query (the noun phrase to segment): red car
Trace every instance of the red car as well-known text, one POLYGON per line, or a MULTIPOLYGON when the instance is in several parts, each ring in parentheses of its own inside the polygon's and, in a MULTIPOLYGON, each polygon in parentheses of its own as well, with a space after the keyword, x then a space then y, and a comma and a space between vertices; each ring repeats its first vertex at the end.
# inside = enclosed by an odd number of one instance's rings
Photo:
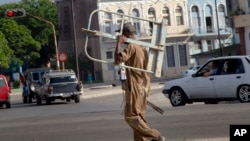
POLYGON ((5 103, 6 107, 6 108, 10 108, 11 107, 10 100, 10 94, 11 90, 8 84, 8 82, 5 76, 0 74, 0 109, 5 103))

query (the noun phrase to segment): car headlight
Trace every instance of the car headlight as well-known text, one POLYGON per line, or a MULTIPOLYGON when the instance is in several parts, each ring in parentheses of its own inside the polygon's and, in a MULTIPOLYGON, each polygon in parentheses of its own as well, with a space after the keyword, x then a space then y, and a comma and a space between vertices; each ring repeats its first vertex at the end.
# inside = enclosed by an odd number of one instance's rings
POLYGON ((36 86, 32 85, 30 86, 30 90, 34 92, 35 91, 35 87, 36 86))

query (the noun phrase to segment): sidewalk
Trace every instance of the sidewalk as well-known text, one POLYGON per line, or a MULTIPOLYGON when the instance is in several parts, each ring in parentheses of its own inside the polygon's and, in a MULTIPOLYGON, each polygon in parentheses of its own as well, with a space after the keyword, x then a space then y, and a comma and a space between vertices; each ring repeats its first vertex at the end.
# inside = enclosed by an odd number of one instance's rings
MULTIPOLYGON (((108 81, 101 83, 96 83, 89 85, 90 84, 86 84, 82 85, 85 87, 83 88, 99 89, 99 88, 102 89, 100 88, 114 87, 114 85, 119 86, 121 85, 121 81, 119 80, 111 80, 113 81, 108 81)), ((151 78, 151 83, 158 83, 163 84, 167 81, 178 78, 182 77, 180 76, 176 76, 178 77, 164 78, 165 77, 159 78, 151 78)))
MULTIPOLYGON (((86 99, 96 97, 111 95, 116 94, 122 94, 123 92, 123 90, 121 88, 121 81, 117 80, 112 81, 103 83, 88 85, 90 84, 85 84, 83 87, 83 96, 82 94, 81 98, 86 99), (105 92, 104 90, 105 88, 105 92)), ((173 77, 171 78, 152 78, 151 81, 151 90, 156 89, 162 88, 164 86, 165 82, 174 79, 179 78, 181 77, 173 77)))
MULTIPOLYGON (((116 94, 122 94, 125 92, 121 89, 121 85, 112 86, 112 84, 108 85, 104 85, 89 87, 91 86, 85 87, 84 87, 83 91, 83 95, 81 95, 81 98, 86 99, 91 98, 104 96, 116 94)), ((163 87, 163 83, 156 82, 152 82, 151 84, 151 88, 152 90, 155 89, 161 88, 163 87)))

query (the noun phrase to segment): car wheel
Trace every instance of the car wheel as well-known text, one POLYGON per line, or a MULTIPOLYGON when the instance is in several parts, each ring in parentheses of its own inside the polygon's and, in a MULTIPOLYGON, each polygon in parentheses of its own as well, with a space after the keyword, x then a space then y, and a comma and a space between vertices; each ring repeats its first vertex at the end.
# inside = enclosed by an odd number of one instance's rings
POLYGON ((240 102, 249 102, 250 100, 250 86, 248 85, 245 85, 241 86, 238 90, 238 94, 237 92, 238 95, 238 99, 239 97, 240 102))
POLYGON ((169 97, 171 104, 171 105, 175 107, 176 106, 184 106, 186 103, 186 96, 182 89, 178 88, 173 88, 170 92, 169 97))
POLYGON ((36 101, 37 105, 41 105, 42 101, 40 97, 36 94, 36 101))
POLYGON ((11 108, 11 105, 9 100, 6 104, 6 108, 11 108))
POLYGON ((27 96, 23 96, 23 102, 24 104, 27 103, 28 97, 27 96))
POLYGON ((71 100, 72 99, 68 98, 67 97, 66 102, 70 102, 71 100))
POLYGON ((75 95, 75 103, 79 103, 80 101, 80 95, 75 95))

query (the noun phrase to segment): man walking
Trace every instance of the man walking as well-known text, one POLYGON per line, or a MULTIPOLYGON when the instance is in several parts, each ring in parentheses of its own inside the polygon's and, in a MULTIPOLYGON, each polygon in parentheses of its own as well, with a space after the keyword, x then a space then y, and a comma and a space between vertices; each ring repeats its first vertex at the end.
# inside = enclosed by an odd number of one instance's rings
MULTIPOLYGON (((156 129, 152 129, 148 126, 144 116, 146 109, 146 98, 149 94, 150 90, 150 74, 146 72, 141 71, 127 68, 126 71, 126 78, 127 76, 125 91, 125 107, 124 114, 126 122, 130 125, 133 130, 134 134, 134 141, 146 141, 148 138, 152 141, 165 141, 165 137, 161 136, 160 132, 156 129)), ((123 62, 128 66, 134 67, 147 70, 148 59, 148 55, 146 49, 139 45, 130 43, 126 43, 126 38, 130 38, 135 39, 135 29, 131 23, 125 23, 122 30, 123 30, 123 34, 117 37, 117 43, 115 53, 115 64, 119 64, 123 62), (121 47, 124 42, 128 46, 121 52, 121 47)))

